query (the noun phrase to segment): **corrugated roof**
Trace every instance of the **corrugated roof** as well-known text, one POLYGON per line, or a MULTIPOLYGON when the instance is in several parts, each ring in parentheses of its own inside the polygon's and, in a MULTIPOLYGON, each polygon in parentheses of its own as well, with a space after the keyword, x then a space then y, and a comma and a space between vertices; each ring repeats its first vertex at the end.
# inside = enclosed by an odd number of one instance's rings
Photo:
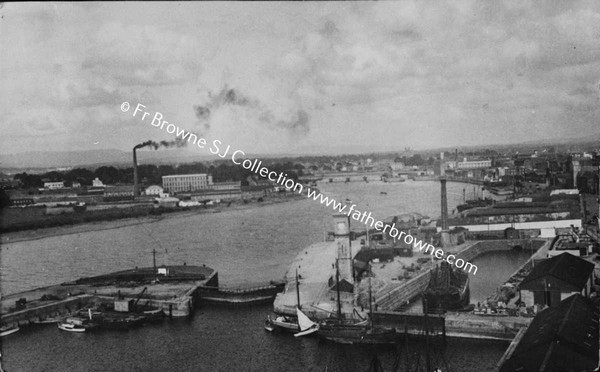
POLYGON ((539 313, 533 321, 510 357, 501 367, 499 372, 527 371, 532 372, 590 371, 595 370, 598 365, 598 314, 590 301, 578 294, 570 297, 561 302, 559 306, 547 309, 539 313))

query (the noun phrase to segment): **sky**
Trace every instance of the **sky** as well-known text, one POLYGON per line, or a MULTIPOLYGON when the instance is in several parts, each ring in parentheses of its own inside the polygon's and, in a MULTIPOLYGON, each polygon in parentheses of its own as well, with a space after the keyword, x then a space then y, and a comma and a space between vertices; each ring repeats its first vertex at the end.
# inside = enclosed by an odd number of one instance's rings
MULTIPOLYGON (((600 1, 481 1, 457 0, 453 1, 320 2, 80 3, 7 3, 0 10, 0 153, 105 149, 128 150, 144 140, 172 140, 175 136, 163 131, 120 110, 122 102, 145 105, 149 113, 162 112, 164 119, 211 141, 217 139, 235 149, 261 154, 315 154, 336 150, 423 149, 440 147, 513 143, 600 134, 600 1)), ((189 146, 180 151, 203 151, 189 146)))

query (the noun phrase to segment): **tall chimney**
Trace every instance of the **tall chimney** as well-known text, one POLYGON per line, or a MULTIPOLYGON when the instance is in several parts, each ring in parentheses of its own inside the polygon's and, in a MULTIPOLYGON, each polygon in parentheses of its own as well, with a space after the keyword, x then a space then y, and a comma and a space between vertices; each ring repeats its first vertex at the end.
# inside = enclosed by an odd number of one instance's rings
POLYGON ((456 171, 458 168, 458 149, 455 149, 455 177, 456 175, 456 171))
POLYGON ((441 179, 440 177, 441 187, 441 210, 442 226, 442 230, 448 230, 448 212, 447 197, 446 182, 447 182, 446 178, 442 177, 441 179))
POLYGON ((134 146, 133 151, 133 162, 134 182, 134 187, 133 191, 134 199, 138 197, 139 197, 139 189, 138 170, 138 166, 136 153, 136 149, 134 146))

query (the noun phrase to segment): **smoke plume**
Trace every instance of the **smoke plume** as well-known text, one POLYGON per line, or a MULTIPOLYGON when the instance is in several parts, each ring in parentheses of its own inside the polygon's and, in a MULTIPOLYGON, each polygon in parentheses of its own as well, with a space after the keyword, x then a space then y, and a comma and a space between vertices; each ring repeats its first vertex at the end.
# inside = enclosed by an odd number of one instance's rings
POLYGON ((146 147, 151 147, 155 150, 156 150, 162 147, 168 148, 171 147, 182 147, 186 145, 187 141, 180 139, 182 138, 177 138, 176 140, 172 141, 163 141, 157 142, 150 140, 146 141, 135 146, 134 145, 134 150, 146 147))
POLYGON ((208 95, 208 100, 205 104, 193 106, 195 114, 203 128, 209 131, 211 124, 211 119, 218 110, 223 109, 229 106, 234 107, 242 108, 253 114, 257 118, 257 122, 272 128, 289 130, 297 134, 305 134, 309 132, 309 116, 307 112, 302 109, 289 110, 290 114, 284 118, 278 117, 264 104, 258 100, 249 97, 225 85, 218 94, 214 95, 210 91, 208 95))

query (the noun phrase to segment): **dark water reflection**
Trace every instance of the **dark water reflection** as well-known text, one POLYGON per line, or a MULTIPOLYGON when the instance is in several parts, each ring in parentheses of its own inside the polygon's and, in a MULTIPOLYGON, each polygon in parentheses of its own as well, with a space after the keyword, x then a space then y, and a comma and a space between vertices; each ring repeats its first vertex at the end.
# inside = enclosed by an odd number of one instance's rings
MULTIPOLYGON (((339 345, 312 338, 297 339, 288 334, 271 334, 262 329, 263 318, 270 309, 269 305, 249 308, 206 308, 198 311, 192 320, 176 320, 123 332, 111 332, 75 334, 61 332, 51 325, 33 329, 24 329, 21 334, 10 336, 2 346, 6 369, 11 372, 54 371, 286 371, 294 372, 323 371, 327 365, 330 371, 367 371, 373 352, 377 353, 386 371, 391 371, 399 354, 403 372, 406 361, 405 346, 379 348, 339 345)), ((432 342, 431 355, 432 365, 441 367, 445 371, 492 371, 495 363, 502 355, 507 345, 502 343, 467 340, 450 340, 445 348, 439 341, 432 342)), ((410 340, 407 358, 413 372, 419 364, 423 370, 425 363, 425 348, 422 342, 410 340)))
MULTIPOLYGON (((0 265, 2 292, 9 293, 127 268, 152 265, 152 249, 157 248, 157 263, 174 264, 205 264, 218 270, 221 283, 232 285, 244 282, 260 282, 282 278, 290 262, 301 248, 323 239, 325 232, 331 229, 331 209, 309 200, 304 200, 253 209, 187 216, 172 216, 156 223, 101 231, 95 231, 2 245, 0 265)), ((74 334, 61 332, 54 326, 24 329, 20 332, 2 339, 3 365, 8 371, 320 371, 328 366, 330 371, 366 371, 373 349, 324 343, 316 339, 297 339, 288 335, 275 335, 265 332, 262 327, 264 318, 271 306, 248 308, 206 308, 199 310, 191 320, 176 320, 125 332, 74 334)), ((434 182, 407 182, 400 184, 371 183, 321 184, 322 191, 340 200, 351 198, 360 210, 371 211, 376 218, 383 219, 392 214, 415 211, 435 217, 440 213, 439 184, 434 182)), ((491 371, 506 348, 506 343, 452 340, 442 353, 432 354, 437 360, 434 365, 450 371, 491 371), (445 368, 444 359, 451 368, 445 368)), ((489 295, 488 284, 497 285, 494 278, 481 275, 472 283, 472 296, 489 295), (487 283, 478 288, 475 283, 484 277, 487 283)), ((424 346, 412 341, 409 347, 411 365, 424 367, 424 346)), ((461 202, 463 184, 449 184, 449 210, 461 202)), ((390 370, 397 355, 395 348, 378 350, 386 371, 390 370)), ((498 266, 498 277, 512 273, 513 269, 503 274, 498 266)), ((491 261, 487 263, 492 269, 496 263, 491 261)), ((486 264, 483 257, 479 269, 486 264)))

